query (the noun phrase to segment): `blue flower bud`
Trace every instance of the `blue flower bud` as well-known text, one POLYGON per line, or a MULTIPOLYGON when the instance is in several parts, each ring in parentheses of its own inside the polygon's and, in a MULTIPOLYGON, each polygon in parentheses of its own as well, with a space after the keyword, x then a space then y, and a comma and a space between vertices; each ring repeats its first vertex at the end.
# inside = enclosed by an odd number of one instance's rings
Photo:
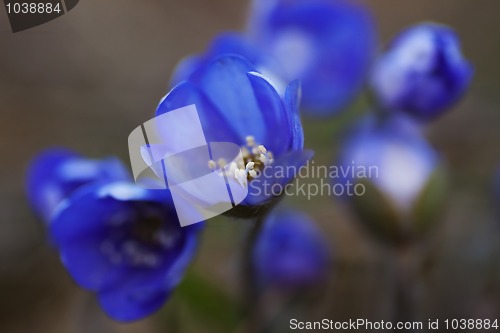
POLYGON ((423 234, 429 229, 444 197, 444 176, 440 156, 426 141, 418 130, 408 122, 407 118, 376 119, 369 117, 359 123, 345 141, 341 151, 339 164, 346 172, 343 181, 361 185, 362 190, 358 188, 357 193, 347 198, 362 221, 370 230, 385 239, 397 242, 407 240, 423 234))
POLYGON ((472 66, 462 55, 458 38, 451 28, 441 25, 430 23, 425 23, 414 26, 400 34, 390 45, 387 51, 379 59, 374 67, 371 78, 372 89, 382 108, 392 112, 405 112, 420 120, 430 120, 440 115, 452 106, 464 93, 468 87, 472 77, 472 66))
POLYGON ((329 256, 329 251, 326 239, 311 218, 300 212, 291 210, 276 210, 266 217, 263 228, 254 245, 253 256, 256 277, 259 283, 285 289, 306 287, 314 285, 324 279, 328 270, 329 256))

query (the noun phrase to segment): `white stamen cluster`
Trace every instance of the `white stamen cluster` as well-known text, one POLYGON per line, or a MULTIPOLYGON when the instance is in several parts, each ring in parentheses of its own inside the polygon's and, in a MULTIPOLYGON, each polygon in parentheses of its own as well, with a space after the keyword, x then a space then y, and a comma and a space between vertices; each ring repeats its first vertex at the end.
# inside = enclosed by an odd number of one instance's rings
POLYGON ((253 162, 248 162, 245 167, 244 169, 239 169, 236 163, 232 163, 230 167, 229 174, 233 176, 242 186, 246 186, 248 181, 249 176, 250 177, 255 177, 257 174, 254 168, 255 163, 253 162))
POLYGON ((211 160, 209 160, 208 165, 209 168, 213 170, 214 168, 215 170, 216 165, 215 161, 211 160))
MULTIPOLYGON (((241 148, 243 160, 238 163, 234 162, 229 166, 228 175, 237 181, 243 187, 247 186, 249 180, 250 180, 258 176, 258 172, 262 171, 265 167, 272 164, 274 160, 273 158, 273 154, 262 145, 257 145, 254 136, 246 136, 246 145, 241 148)), ((225 168, 227 164, 225 160, 219 160, 217 164, 211 159, 208 164, 209 168, 213 170, 218 163, 220 168, 225 168)))

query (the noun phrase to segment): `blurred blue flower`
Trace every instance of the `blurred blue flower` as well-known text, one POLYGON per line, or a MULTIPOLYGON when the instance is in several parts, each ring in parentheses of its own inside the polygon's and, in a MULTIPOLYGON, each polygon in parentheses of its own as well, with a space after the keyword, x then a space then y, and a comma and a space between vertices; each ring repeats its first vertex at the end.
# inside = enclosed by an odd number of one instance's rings
POLYGON ((405 112, 420 120, 430 120, 440 115, 462 96, 468 87, 472 77, 472 68, 469 62, 462 55, 458 38, 451 28, 441 25, 430 23, 423 23, 410 28, 399 35, 391 44, 387 52, 380 57, 373 69, 371 80, 371 86, 379 102, 384 109, 395 112, 405 112))
POLYGON ((326 276, 329 260, 329 249, 325 238, 314 222, 306 215, 298 211, 290 210, 276 210, 266 217, 263 227, 254 245, 253 258, 255 273, 259 283, 287 289, 311 286, 323 280, 326 276))
POLYGON ((374 23, 370 14, 363 6, 353 1, 331 0, 254 0, 249 29, 252 37, 260 47, 277 60, 284 70, 285 80, 300 79, 303 85, 303 109, 312 115, 321 116, 333 114, 341 110, 354 100, 363 85, 376 45, 376 36, 374 23))
POLYGON ((312 156, 312 152, 303 150, 304 138, 298 110, 300 86, 296 80, 290 84, 283 96, 278 93, 278 89, 263 75, 244 59, 237 56, 222 56, 206 63, 191 74, 188 79, 181 82, 171 90, 161 102, 155 114, 159 115, 192 104, 196 105, 207 142, 229 142, 242 146, 245 165, 240 166, 230 178, 242 182, 248 181, 249 195, 232 213, 240 215, 239 211, 244 210, 244 216, 249 216, 254 209, 260 209, 262 205, 270 204, 275 196, 267 190, 273 183, 284 187, 295 175, 290 173, 283 177, 277 177, 273 171, 285 166, 298 170, 312 156))
POLYGON ((65 149, 49 149, 42 152, 35 157, 28 168, 27 177, 27 192, 30 203, 39 216, 43 219, 45 223, 48 223, 54 210, 60 202, 70 196, 72 192, 84 185, 95 182, 114 181, 125 180, 130 178, 128 171, 118 159, 114 158, 109 158, 101 160, 95 160, 84 158, 75 152, 65 149))
POLYGON ((54 243, 60 252, 61 260, 73 278, 79 286, 97 293, 100 304, 106 313, 115 320, 130 321, 142 318, 152 313, 161 307, 182 278, 195 253, 200 225, 180 227, 169 190, 147 190, 128 182, 113 182, 82 187, 60 205, 54 214, 50 226, 50 232, 54 243))
POLYGON ((444 178, 440 156, 428 143, 422 135, 415 123, 405 117, 395 116, 383 119, 368 117, 359 122, 349 134, 342 147, 338 165, 343 168, 343 178, 331 180, 347 186, 358 186, 357 190, 344 197, 350 200, 365 223, 372 229, 386 237, 397 240, 414 236, 415 233, 426 231, 443 198, 444 178))
MULTIPOLYGON (((438 165, 439 159, 437 154, 418 132, 412 132, 404 129, 400 124, 401 119, 382 120, 370 117, 362 120, 350 134, 343 146, 340 163, 347 170, 351 171, 364 170, 368 171, 372 167, 371 174, 366 174, 366 180, 370 181, 400 209, 409 209, 425 185, 434 170, 438 165)), ((349 172, 346 177, 353 182, 359 180, 356 173, 349 172)), ((363 181, 363 177, 358 177, 363 181)))

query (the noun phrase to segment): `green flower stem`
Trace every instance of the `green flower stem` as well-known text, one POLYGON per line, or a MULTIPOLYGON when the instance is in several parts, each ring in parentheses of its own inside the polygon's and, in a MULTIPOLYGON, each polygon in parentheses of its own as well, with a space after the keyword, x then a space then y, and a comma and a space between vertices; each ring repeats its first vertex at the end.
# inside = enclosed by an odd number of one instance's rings
MULTIPOLYGON (((418 293, 417 286, 419 269, 420 267, 417 249, 414 244, 408 243, 396 248, 396 269, 395 314, 395 323, 400 322, 414 322, 418 300, 418 293)), ((413 330, 398 330, 394 328, 393 332, 416 332, 413 330)))
POLYGON ((256 325, 258 325, 261 315, 259 310, 260 306, 258 305, 261 291, 257 282, 257 278, 253 261, 253 251, 255 243, 259 236, 264 224, 265 214, 258 216, 255 220, 248 235, 247 240, 245 244, 243 256, 243 265, 242 270, 243 276, 244 300, 248 317, 246 321, 248 324, 246 328, 249 332, 258 332, 256 325))

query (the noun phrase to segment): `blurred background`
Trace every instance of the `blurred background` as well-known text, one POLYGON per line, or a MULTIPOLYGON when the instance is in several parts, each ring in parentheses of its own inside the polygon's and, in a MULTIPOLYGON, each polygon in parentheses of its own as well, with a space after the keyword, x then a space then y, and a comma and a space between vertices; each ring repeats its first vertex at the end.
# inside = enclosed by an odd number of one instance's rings
MULTIPOLYGON (((194 312, 174 296, 157 315, 133 324, 118 324, 108 319, 98 308, 92 295, 79 289, 71 280, 46 242, 45 234, 25 200, 24 173, 32 156, 47 146, 66 146, 92 157, 116 155, 128 163, 127 136, 134 128, 153 116, 157 103, 167 91, 171 73, 177 62, 188 54, 201 52, 218 32, 244 29, 249 1, 211 0, 142 0, 82 0, 76 8, 59 19, 29 30, 12 34, 4 10, 0 16, 0 151, 3 156, 0 179, 0 332, 137 332, 161 332, 170 329, 175 332, 239 332, 238 324, 232 325, 233 317, 213 318, 209 305, 238 296, 238 262, 245 228, 242 222, 221 218, 208 222, 200 253, 192 270, 214 288, 208 295, 199 295, 202 308, 194 312)), ((425 0, 415 1, 382 0, 365 3, 376 19, 381 43, 386 43, 403 28, 421 21, 436 21, 452 26, 461 39, 464 55, 474 64, 475 74, 469 93, 456 107, 426 129, 430 141, 446 158, 450 171, 450 191, 440 224, 427 243, 419 286, 418 318, 492 318, 500 314, 500 231, 496 200, 493 195, 493 178, 500 159, 500 93, 500 43, 498 38, 500 2, 493 0, 425 0)), ((345 208, 327 197, 318 197, 312 202, 293 196, 285 200, 306 211, 316 220, 330 241, 335 260, 327 287, 308 305, 295 314, 302 320, 365 318, 373 320, 389 320, 395 310, 393 301, 394 267, 391 251, 368 236, 345 208)), ((326 164, 333 161, 341 132, 351 122, 349 114, 364 106, 357 104, 353 109, 329 121, 304 120, 307 147, 316 150, 315 163, 326 164)), ((276 319, 276 326, 286 330, 290 317, 276 319)))

